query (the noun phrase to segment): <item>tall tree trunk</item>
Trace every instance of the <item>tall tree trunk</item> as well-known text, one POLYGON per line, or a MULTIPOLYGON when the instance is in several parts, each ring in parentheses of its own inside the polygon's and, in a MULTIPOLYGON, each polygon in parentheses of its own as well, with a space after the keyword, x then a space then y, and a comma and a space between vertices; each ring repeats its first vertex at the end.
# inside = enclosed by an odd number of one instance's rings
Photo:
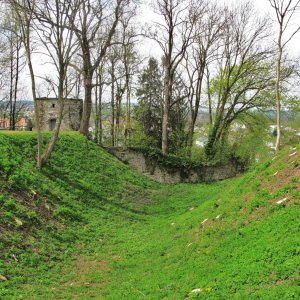
POLYGON ((171 76, 171 72, 169 68, 167 68, 164 81, 164 89, 165 93, 163 109, 162 133, 162 151, 165 155, 168 151, 168 145, 169 117, 169 113, 172 95, 172 87, 171 76))
POLYGON ((93 88, 92 83, 93 73, 92 71, 88 71, 88 75, 87 73, 84 80, 85 101, 84 101, 82 117, 80 127, 80 133, 81 133, 87 136, 88 135, 89 123, 90 118, 92 109, 92 90, 93 88))
POLYGON ((276 73, 276 81, 275 85, 276 97, 277 123, 277 134, 275 147, 275 151, 278 152, 280 148, 281 136, 281 94, 280 87, 281 67, 282 57, 283 53, 282 44, 281 39, 282 41, 282 27, 280 27, 280 31, 278 39, 279 54, 278 55, 276 73))
POLYGON ((210 76, 208 66, 207 68, 207 90, 208 102, 209 118, 209 124, 211 125, 213 124, 212 109, 212 102, 210 88, 210 76))
POLYGON ((116 145, 118 145, 119 139, 120 128, 120 124, 122 112, 122 99, 126 89, 126 83, 122 88, 122 85, 121 78, 119 84, 117 84, 116 104, 116 128, 115 132, 116 138, 116 145))
POLYGON ((44 152, 41 159, 42 163, 42 165, 46 163, 49 159, 56 143, 60 129, 62 120, 63 119, 64 103, 64 85, 65 77, 66 77, 64 73, 61 73, 59 78, 60 78, 59 88, 58 95, 58 106, 59 104, 58 113, 58 117, 50 140, 45 151, 44 152))
POLYGON ((101 146, 103 143, 103 131, 102 114, 102 89, 101 87, 99 94, 98 112, 99 121, 98 126, 99 126, 98 133, 98 142, 101 146))
POLYGON ((205 152, 208 157, 211 158, 216 154, 216 145, 218 142, 218 133, 221 125, 221 121, 220 118, 216 118, 215 124, 214 125, 212 129, 210 135, 209 133, 208 141, 205 148, 205 152))
POLYGON ((75 89, 75 98, 78 99, 80 98, 80 94, 82 83, 82 77, 80 73, 76 73, 75 86, 74 91, 75 89))
POLYGON ((96 116, 97 120, 96 129, 97 143, 101 145, 102 145, 103 140, 102 137, 103 134, 102 129, 103 131, 102 124, 102 105, 103 85, 103 68, 101 67, 98 71, 96 75, 97 75, 97 79, 96 94, 96 101, 97 105, 96 110, 96 116))
POLYGON ((29 35, 29 31, 30 29, 28 27, 28 35, 25 47, 26 47, 26 51, 27 61, 30 73, 31 81, 31 87, 34 103, 35 120, 36 124, 37 134, 37 141, 38 147, 36 162, 37 160, 37 167, 40 168, 42 167, 42 142, 43 144, 42 138, 40 122, 40 112, 39 107, 37 102, 36 87, 35 77, 32 63, 31 58, 30 42, 29 35))
POLYGON ((98 145, 99 141, 98 139, 99 135, 99 99, 98 94, 99 76, 98 71, 96 71, 96 78, 95 95, 95 133, 94 140, 98 145))
POLYGON ((10 83, 9 100, 9 106, 10 110, 9 115, 9 128, 10 130, 14 130, 13 127, 13 90, 14 74, 14 70, 13 66, 14 62, 13 43, 11 41, 10 45, 11 49, 10 50, 10 83))
MULTIPOLYGON (((30 75, 31 81, 31 89, 34 102, 34 107, 35 119, 37 131, 37 155, 36 159, 37 163, 37 167, 40 168, 42 167, 42 142, 43 144, 42 138, 40 122, 40 113, 38 103, 37 104, 36 85, 34 71, 31 56, 31 42, 30 44, 31 39, 30 35, 31 27, 31 17, 26 16, 28 17, 21 24, 22 31, 24 40, 23 41, 25 47, 26 53, 26 57, 30 75)), ((18 15, 19 21, 23 19, 21 17, 18 11, 18 15)))
POLYGON ((191 154, 191 149, 193 145, 193 140, 195 127, 198 117, 199 110, 201 97, 202 85, 203 77, 204 73, 204 69, 202 67, 199 71, 199 76, 197 80, 196 95, 195 106, 193 110, 192 108, 191 124, 190 124, 188 141, 189 155, 191 154))
POLYGON ((187 153, 188 151, 187 155, 190 156, 191 156, 191 152, 193 144, 194 138, 195 124, 196 122, 195 113, 194 109, 192 109, 191 114, 191 118, 188 133, 187 153))
POLYGON ((15 79, 14 88, 14 92, 12 110, 12 130, 15 130, 16 128, 16 121, 17 117, 16 112, 16 106, 18 89, 19 75, 20 54, 20 50, 21 44, 20 46, 19 41, 17 41, 17 47, 16 52, 17 50, 16 60, 15 79))
POLYGON ((168 149, 168 134, 169 116, 169 111, 168 107, 169 107, 167 103, 165 103, 164 106, 163 116, 162 129, 162 151, 165 155, 167 153, 168 149))
POLYGON ((115 145, 115 85, 114 68, 114 63, 112 63, 111 76, 112 83, 111 86, 111 144, 113 148, 115 145))
POLYGON ((129 82, 130 80, 128 72, 127 70, 126 73, 126 111, 125 130, 125 145, 128 146, 130 145, 130 123, 131 119, 130 112, 131 108, 130 107, 131 105, 130 100, 131 102, 130 95, 131 97, 130 84, 129 82))
POLYGON ((120 126, 121 107, 121 105, 122 96, 121 92, 117 86, 116 104, 116 118, 115 135, 115 145, 118 146, 118 141, 120 126))

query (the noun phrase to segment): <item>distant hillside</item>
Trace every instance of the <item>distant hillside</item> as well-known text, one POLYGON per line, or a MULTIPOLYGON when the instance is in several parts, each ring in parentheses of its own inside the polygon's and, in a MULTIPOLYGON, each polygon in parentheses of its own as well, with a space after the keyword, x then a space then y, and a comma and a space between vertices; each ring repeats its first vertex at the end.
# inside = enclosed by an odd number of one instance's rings
POLYGON ((273 160, 265 162, 241 177, 212 184, 189 184, 166 185, 157 184, 134 172, 98 146, 76 133, 67 133, 60 135, 58 144, 48 165, 41 171, 36 169, 34 159, 36 148, 34 133, 16 133, 2 132, 0 139, 0 299, 299 299, 299 231, 300 169, 299 145, 284 150, 273 160))
MULTIPOLYGON (((33 110, 34 108, 34 102, 31 100, 18 100, 16 103, 16 107, 18 108, 25 107, 29 108, 33 110)), ((9 101, 5 101, 4 99, 1 103, 5 108, 6 104, 8 107, 9 101)))
MULTIPOLYGON (((297 112, 290 110, 282 110, 281 113, 281 117, 283 121, 286 120, 290 120, 294 119, 297 114, 299 114, 299 112, 297 112)), ((276 110, 270 110, 265 112, 266 116, 272 119, 276 120, 276 116, 277 114, 276 110)))

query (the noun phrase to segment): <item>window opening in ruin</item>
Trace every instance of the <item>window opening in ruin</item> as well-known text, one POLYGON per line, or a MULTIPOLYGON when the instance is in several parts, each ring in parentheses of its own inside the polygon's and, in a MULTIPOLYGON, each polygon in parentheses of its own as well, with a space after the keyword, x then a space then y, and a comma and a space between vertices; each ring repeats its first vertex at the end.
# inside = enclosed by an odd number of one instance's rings
POLYGON ((55 104, 52 104, 52 108, 55 108, 55 104))
POLYGON ((52 131, 54 130, 56 122, 56 119, 50 119, 49 122, 49 130, 52 131))

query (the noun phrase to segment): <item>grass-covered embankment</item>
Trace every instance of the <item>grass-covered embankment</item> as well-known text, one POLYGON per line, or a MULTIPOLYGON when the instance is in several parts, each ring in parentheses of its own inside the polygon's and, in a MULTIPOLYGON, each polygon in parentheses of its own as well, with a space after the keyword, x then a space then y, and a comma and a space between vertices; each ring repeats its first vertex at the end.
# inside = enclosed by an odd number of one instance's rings
POLYGON ((299 291, 297 284, 299 279, 299 255, 298 220, 300 160, 296 150, 286 149, 273 161, 267 162, 239 178, 211 184, 189 185, 161 185, 154 183, 135 173, 97 146, 77 134, 63 134, 49 163, 41 172, 34 165, 35 141, 33 133, 0 133, 1 194, 0 199, 0 274, 3 278, 0 284, 0 299, 242 299, 297 299, 299 291))

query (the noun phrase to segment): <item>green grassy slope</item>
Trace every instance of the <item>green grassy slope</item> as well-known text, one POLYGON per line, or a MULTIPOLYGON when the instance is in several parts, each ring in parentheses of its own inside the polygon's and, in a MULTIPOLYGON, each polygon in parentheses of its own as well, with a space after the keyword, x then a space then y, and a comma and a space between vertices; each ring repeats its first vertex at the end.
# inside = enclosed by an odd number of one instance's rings
POLYGON ((266 163, 238 178, 211 184, 187 185, 163 185, 157 184, 132 171, 100 148, 76 133, 62 135, 49 163, 41 172, 35 169, 34 162, 35 142, 33 133, 0 133, 0 299, 299 299, 299 231, 300 168, 299 147, 282 151, 275 160, 266 163))

